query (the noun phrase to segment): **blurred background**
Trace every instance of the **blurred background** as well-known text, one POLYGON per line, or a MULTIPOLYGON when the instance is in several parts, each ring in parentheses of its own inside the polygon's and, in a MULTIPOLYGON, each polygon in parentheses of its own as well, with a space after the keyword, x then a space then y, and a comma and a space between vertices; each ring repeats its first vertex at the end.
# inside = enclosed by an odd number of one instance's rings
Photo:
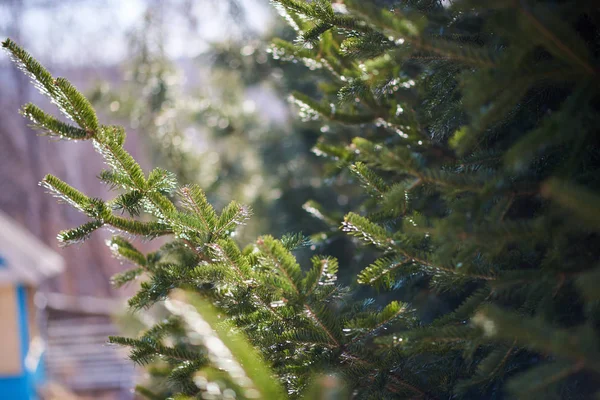
MULTIPOLYGON (((238 235, 243 245, 261 233, 301 232, 319 239, 307 252, 322 251, 339 257, 342 266, 357 262, 350 243, 324 222, 337 220, 306 206, 313 215, 304 211, 302 205, 313 198, 325 207, 333 202, 339 210, 359 199, 338 183, 335 171, 328 171, 310 150, 319 134, 335 129, 318 121, 298 121, 285 98, 292 89, 315 94, 321 72, 294 60, 281 61, 268 54, 271 37, 295 37, 266 0, 0 0, 0 38, 10 37, 26 49, 56 76, 68 77, 95 105, 102 123, 125 125, 128 135, 126 147, 145 168, 160 166, 177 173, 180 183, 200 183, 217 209, 233 199, 251 206, 255 215, 238 235), (325 173, 331 177, 324 188, 318 177, 325 173)), ((112 258, 104 242, 112 234, 106 231, 94 235, 83 245, 57 249, 57 232, 84 223, 86 218, 67 205, 59 204, 37 185, 46 173, 52 173, 89 195, 106 198, 109 192, 96 178, 103 164, 89 144, 60 142, 37 137, 18 112, 21 105, 31 101, 56 114, 55 109, 38 94, 4 54, 0 58, 0 292, 1 350, 14 349, 0 364, 0 393, 13 393, 11 399, 34 398, 35 388, 43 387, 42 398, 132 399, 134 380, 141 378, 123 353, 105 344, 107 336, 122 331, 119 320, 131 330, 152 316, 131 316, 125 312, 125 300, 136 288, 113 289, 110 276, 128 267, 112 258)), ((145 250, 156 248, 156 243, 140 243, 145 250)))

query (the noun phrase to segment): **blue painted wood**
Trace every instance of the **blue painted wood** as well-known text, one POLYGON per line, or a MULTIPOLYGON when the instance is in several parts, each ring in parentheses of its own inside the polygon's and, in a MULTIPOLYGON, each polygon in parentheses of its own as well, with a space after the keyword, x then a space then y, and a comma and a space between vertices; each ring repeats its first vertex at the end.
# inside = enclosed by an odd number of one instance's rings
POLYGON ((27 377, 24 374, 23 376, 11 377, 4 377, 0 378, 0 398, 9 400, 28 400, 33 399, 29 396, 31 396, 27 377))
POLYGON ((29 333, 29 319, 28 317, 29 313, 27 301, 27 295, 26 288, 22 285, 17 285, 17 296, 19 325, 19 329, 21 341, 21 366, 26 382, 26 393, 27 397, 23 399, 29 399, 33 400, 36 399, 35 392, 32 379, 31 372, 26 370, 25 363, 25 359, 28 353, 30 340, 29 333))

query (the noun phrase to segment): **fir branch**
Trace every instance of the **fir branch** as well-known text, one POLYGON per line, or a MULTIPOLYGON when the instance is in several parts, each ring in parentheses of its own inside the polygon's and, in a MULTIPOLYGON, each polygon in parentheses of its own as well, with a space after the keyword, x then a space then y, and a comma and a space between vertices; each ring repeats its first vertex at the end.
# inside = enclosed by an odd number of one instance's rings
POLYGON ((550 198, 558 204, 568 210, 579 219, 580 222, 593 229, 600 227, 600 197, 580 185, 576 185, 554 178, 545 182, 541 188, 541 192, 544 197, 550 198))
POLYGON ((251 272, 251 267, 246 259, 239 250, 236 244, 231 239, 222 239, 215 243, 210 243, 208 246, 213 252, 216 259, 223 262, 236 271, 236 278, 240 280, 248 279, 251 272))
POLYGON ((136 394, 138 394, 149 400, 163 400, 163 398, 150 390, 140 385, 136 385, 134 390, 136 394))
POLYGON ((168 195, 172 193, 177 186, 177 182, 176 177, 173 173, 160 168, 155 168, 148 174, 147 185, 147 189, 150 191, 155 191, 163 195, 168 195))
POLYGON ((27 75, 32 79, 36 88, 42 93, 51 97, 55 95, 57 90, 56 86, 54 84, 54 80, 51 74, 28 53, 10 39, 7 39, 2 42, 2 46, 9 54, 17 66, 27 75))
POLYGON ((134 184, 136 189, 142 191, 146 191, 146 181, 142 170, 138 163, 134 160, 132 156, 123 149, 120 135, 124 134, 114 127, 103 127, 101 130, 102 134, 95 137, 94 146, 99 153, 104 157, 106 161, 114 170, 127 175, 130 181, 134 184))
POLYGON ((579 369, 587 368, 600 373, 600 365, 597 361, 597 350, 590 349, 587 338, 591 334, 590 327, 582 327, 573 335, 569 331, 561 329, 555 329, 539 319, 524 319, 515 312, 505 311, 490 305, 481 308, 473 318, 473 322, 482 329, 487 337, 503 340, 509 338, 516 341, 518 345, 539 351, 553 354, 572 360, 579 369))
POLYGON ((331 331, 318 316, 313 310, 308 303, 304 304, 304 309, 306 310, 307 314, 312 321, 327 335, 328 340, 330 340, 332 344, 337 347, 341 346, 339 342, 331 331))
POLYGON ((75 208, 81 211, 91 217, 100 218, 104 212, 104 207, 99 203, 90 198, 53 175, 47 174, 39 184, 47 189, 56 197, 68 203, 75 208))
POLYGON ((290 100, 302 109, 309 110, 323 117, 332 121, 337 121, 346 124, 362 124, 372 122, 376 119, 376 116, 372 114, 352 114, 340 112, 330 106, 326 106, 318 103, 302 93, 295 92, 290 95, 290 100))
POLYGON ((366 242, 374 244, 375 246, 387 251, 392 250, 394 246, 394 241, 383 228, 370 221, 366 218, 354 213, 349 213, 344 218, 341 229, 345 232, 347 232, 352 235, 360 238, 366 242))
POLYGON ((65 246, 80 243, 89 238, 90 234, 104 225, 103 221, 95 220, 82 225, 76 228, 71 229, 62 231, 58 234, 57 238, 61 245, 65 246))
POLYGON ((143 267, 147 267, 147 260, 145 256, 128 241, 124 238, 119 236, 113 236, 111 239, 106 241, 107 246, 108 246, 115 256, 128 260, 136 265, 143 267))
POLYGON ((32 128, 42 131, 47 135, 57 137, 62 139, 79 140, 85 140, 91 138, 90 132, 65 123, 49 115, 33 104, 30 103, 22 108, 21 113, 33 123, 32 128))
POLYGON ((115 274, 111 279, 111 284, 116 287, 120 288, 133 281, 145 272, 143 268, 139 267, 138 268, 134 268, 115 274))
POLYGON ((306 237, 301 233, 289 233, 283 235, 280 240, 281 242, 287 250, 292 251, 302 247, 310 246, 311 243, 310 238, 306 237))
POLYGON ((573 364, 566 364, 559 362, 544 364, 533 368, 516 378, 510 379, 507 385, 508 391, 519 396, 529 396, 533 393, 540 391, 549 386, 559 382, 581 371, 585 365, 581 362, 573 364))
POLYGON ((169 226, 160 222, 143 222, 131 219, 110 215, 105 218, 105 223, 117 229, 134 235, 143 236, 150 238, 171 234, 173 232, 169 226))
POLYGON ((208 231, 214 229, 217 225, 217 217, 215 212, 211 205, 208 202, 205 195, 198 185, 190 185, 180 189, 180 195, 182 198, 184 207, 186 208, 200 218, 204 226, 204 229, 208 231))
POLYGON ((385 194, 389 189, 387 185, 382 178, 377 175, 371 170, 362 162, 358 162, 350 167, 350 171, 354 173, 361 181, 366 188, 370 191, 373 196, 380 197, 384 197, 385 194))
POLYGON ((337 260, 327 257, 324 258, 316 256, 311 259, 313 267, 312 267, 303 280, 302 285, 305 296, 309 297, 320 284, 322 286, 333 285, 337 279, 338 265, 337 260))
POLYGON ((61 103, 63 112, 71 117, 81 128, 90 133, 96 132, 98 128, 98 120, 95 111, 87 99, 69 82, 64 78, 56 78, 54 83, 59 89, 64 99, 61 103))
POLYGON ((322 221, 329 227, 337 227, 338 223, 334 219, 327 215, 323 208, 320 204, 313 200, 310 200, 303 204, 302 208, 307 212, 317 219, 322 221))
MULTIPOLYGON (((395 320, 407 310, 406 305, 395 301, 390 303, 380 312, 373 318, 375 325, 372 326, 364 332, 352 338, 348 344, 353 344, 375 335, 381 328, 395 320)), ((349 329, 357 325, 357 322, 362 326, 363 321, 356 321, 352 321, 349 329)))
POLYGON ((222 211, 216 224, 213 232, 216 237, 220 237, 233 231, 238 226, 244 224, 247 219, 249 218, 252 212, 248 206, 241 205, 234 201, 231 201, 222 211))
POLYGON ((259 248, 264 255, 266 264, 272 266, 278 274, 284 278, 287 283, 287 288, 292 290, 297 296, 301 293, 300 290, 302 284, 300 267, 293 256, 285 248, 281 243, 270 236, 262 236, 256 241, 259 248))
MULTIPOLYGON (((573 44, 569 45, 565 43, 551 30, 545 27, 533 13, 522 3, 516 3, 518 9, 527 19, 535 29, 557 49, 580 66, 585 73, 595 77, 598 75, 598 70, 591 66, 586 57, 575 53, 574 48, 578 49, 585 48, 585 45, 574 46, 573 44)), ((553 20, 555 25, 554 28, 561 22, 558 18, 553 20)), ((560 33, 564 34, 564 30, 560 33)))

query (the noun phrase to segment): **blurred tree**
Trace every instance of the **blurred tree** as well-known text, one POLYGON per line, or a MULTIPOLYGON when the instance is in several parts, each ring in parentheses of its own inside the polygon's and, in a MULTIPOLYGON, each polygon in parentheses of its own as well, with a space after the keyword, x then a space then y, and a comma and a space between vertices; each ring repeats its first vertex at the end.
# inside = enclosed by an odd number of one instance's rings
MULTIPOLYGON (((160 22, 159 9, 150 6, 142 25, 130 33, 130 58, 125 67, 126 85, 115 91, 106 83, 99 83, 89 97, 93 104, 113 110, 113 115, 145 135, 153 163, 176 173, 181 183, 199 183, 215 206, 223 206, 228 198, 234 198, 252 206, 257 222, 240 230, 242 243, 266 230, 278 236, 291 232, 303 232, 313 238, 313 249, 302 252, 306 262, 318 245, 320 251, 343 259, 346 273, 342 272, 342 279, 349 283, 357 271, 359 263, 353 263, 353 244, 337 228, 341 222, 344 212, 359 202, 359 190, 343 178, 336 177, 338 170, 329 168, 330 179, 325 181, 321 178, 327 167, 323 159, 309 152, 322 132, 329 130, 330 126, 292 119, 284 100, 294 89, 316 94, 319 84, 328 76, 313 66, 308 69, 300 63, 291 63, 269 57, 269 40, 275 36, 293 37, 294 32, 285 24, 277 24, 266 39, 247 32, 246 37, 214 43, 190 65, 170 60, 164 50, 164 30, 160 22), (342 210, 327 217, 312 212, 324 205, 342 210)), ((243 14, 236 15, 241 27, 245 26, 243 14)))

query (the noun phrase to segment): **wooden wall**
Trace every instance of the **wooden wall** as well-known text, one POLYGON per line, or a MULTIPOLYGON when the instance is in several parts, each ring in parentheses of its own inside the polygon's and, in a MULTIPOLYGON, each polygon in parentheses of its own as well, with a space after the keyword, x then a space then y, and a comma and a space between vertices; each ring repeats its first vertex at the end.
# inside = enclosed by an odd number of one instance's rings
POLYGON ((21 353, 21 341, 19 327, 19 322, 17 292, 16 288, 11 285, 0 286, 0 322, 2 325, 0 329, 0 377, 22 375, 21 353))

